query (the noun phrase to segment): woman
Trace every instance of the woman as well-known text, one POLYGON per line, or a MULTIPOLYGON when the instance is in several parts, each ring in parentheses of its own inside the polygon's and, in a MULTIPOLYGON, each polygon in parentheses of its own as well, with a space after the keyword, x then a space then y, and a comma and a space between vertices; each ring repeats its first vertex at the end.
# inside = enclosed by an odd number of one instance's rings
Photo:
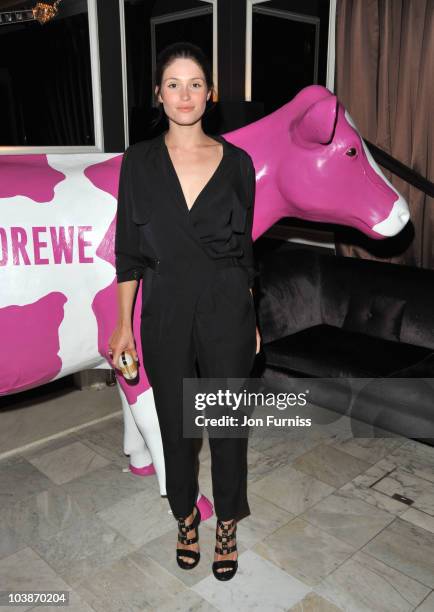
MULTIPOLYGON (((201 377, 248 377, 260 345, 252 292, 255 270, 251 238, 255 189, 255 170, 249 154, 219 136, 209 137, 202 130, 201 120, 213 89, 210 67, 202 51, 190 43, 177 43, 163 49, 157 61, 155 94, 169 121, 169 129, 158 137, 129 146, 123 158, 119 186, 115 248, 118 289, 119 319, 109 343, 115 368, 121 351, 128 350, 137 359, 131 323, 133 302, 139 279, 143 277, 141 332, 144 366, 153 391, 163 444, 168 502, 178 523, 177 563, 184 569, 192 569, 199 561, 198 526, 201 514, 196 504, 198 493, 194 440, 183 436, 183 377, 197 377, 196 366, 201 377)), ((215 554, 212 569, 217 580, 229 580, 237 571, 236 524, 238 518, 250 513, 247 497, 247 438, 210 438, 214 504, 217 517, 215 554)))

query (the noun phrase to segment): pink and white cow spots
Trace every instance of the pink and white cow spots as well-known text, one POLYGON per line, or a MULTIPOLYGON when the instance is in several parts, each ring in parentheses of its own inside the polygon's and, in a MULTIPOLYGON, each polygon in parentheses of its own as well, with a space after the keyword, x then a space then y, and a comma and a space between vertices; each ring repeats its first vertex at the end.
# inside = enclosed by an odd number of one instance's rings
MULTIPOLYGON (((119 156, 90 166, 84 170, 84 174, 95 187, 104 191, 112 195, 116 200, 118 191, 119 175, 120 167, 122 156, 119 156), (114 164, 116 170, 114 173, 114 164)), ((114 265, 115 264, 114 255, 115 217, 113 219, 96 251, 97 256, 114 265)))
POLYGON ((52 202, 54 195, 54 190, 57 184, 65 179, 65 174, 51 167, 48 162, 46 155, 36 154, 31 154, 27 155, 6 155, 1 157, 0 172, 0 198, 11 198, 20 195, 30 198, 35 202, 47 204, 52 202))
POLYGON ((61 372, 62 362, 58 354, 60 346, 59 339, 59 327, 64 317, 64 305, 68 298, 62 293, 53 291, 35 302, 21 306, 12 305, 0 309, 0 325, 2 332, 2 366, 0 370, 0 395, 12 389, 16 392, 35 387, 55 377, 61 372))
MULTIPOLYGON (((0 157, 0 193, 2 212, 0 227, 1 259, 0 325, 3 333, 8 329, 16 341, 6 343, 8 354, 2 349, 0 394, 12 393, 85 368, 110 366, 107 360, 107 343, 117 319, 116 285, 114 263, 114 248, 116 200, 122 154, 50 154, 46 155, 5 155, 0 157), (32 356, 39 350, 40 332, 49 336, 40 370, 35 378, 33 357, 26 363, 28 369, 16 366, 22 361, 23 351, 32 356), (39 304, 45 304, 44 317, 39 310, 39 304), (26 326, 19 323, 20 317, 26 320, 26 326), (27 324, 32 315, 33 325, 27 324)), ((283 216, 349 225, 376 239, 397 234, 409 220, 407 203, 382 174, 360 137, 350 117, 334 95, 322 86, 311 86, 304 89, 292 100, 270 115, 243 128, 224 135, 227 140, 245 149, 254 160, 257 183, 253 239, 257 238, 283 216)), ((132 388, 116 373, 129 403, 133 405, 149 385, 144 368, 140 365, 140 384, 132 388)), ((135 335, 140 355, 140 318, 141 296, 139 291, 133 320, 135 335)))
MULTIPOLYGON (((2 330, 2 352, 0 380, 0 394, 7 394, 26 389, 82 369, 108 365, 104 354, 98 353, 99 321, 91 308, 95 297, 114 282, 113 238, 115 225, 117 185, 122 154, 73 154, 69 155, 7 155, 0 157, 0 176, 2 213, 0 228, 0 272, 2 280, 0 298, 0 326, 2 330), (90 179, 102 176, 100 189, 90 179)), ((117 299, 107 301, 107 309, 116 318, 117 299)))

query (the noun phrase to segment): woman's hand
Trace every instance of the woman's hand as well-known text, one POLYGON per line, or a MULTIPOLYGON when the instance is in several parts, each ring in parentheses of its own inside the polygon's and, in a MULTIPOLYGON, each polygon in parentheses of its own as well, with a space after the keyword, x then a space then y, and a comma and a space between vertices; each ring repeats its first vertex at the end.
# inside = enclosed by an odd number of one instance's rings
POLYGON ((138 358, 135 346, 134 338, 131 326, 127 325, 118 324, 111 336, 109 340, 109 348, 108 353, 114 367, 119 369, 118 362, 122 351, 128 351, 137 362, 138 358))
POLYGON ((261 338, 258 327, 256 325, 256 354, 258 354, 260 352, 261 338))

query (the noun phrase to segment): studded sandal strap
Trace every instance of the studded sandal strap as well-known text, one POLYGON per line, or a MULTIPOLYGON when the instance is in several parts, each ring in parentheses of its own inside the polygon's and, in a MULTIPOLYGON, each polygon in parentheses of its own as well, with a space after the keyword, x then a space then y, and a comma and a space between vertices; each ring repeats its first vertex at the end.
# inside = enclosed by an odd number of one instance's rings
POLYGON ((236 535, 236 531, 234 529, 234 532, 230 534, 228 534, 224 533, 221 537, 217 532, 216 536, 216 540, 220 542, 229 541, 227 540, 235 539, 236 535))
POLYGON ((228 541, 233 538, 228 538, 228 540, 227 540, 223 538, 221 540, 217 539, 222 543, 220 544, 216 544, 216 548, 216 552, 222 551, 221 554, 226 554, 232 551, 237 549, 237 545, 236 542, 231 546, 228 545, 228 541), (219 550, 217 550, 218 547, 219 550))
POLYGON ((237 524, 234 518, 228 525, 224 525, 223 521, 217 520, 216 538, 217 542, 222 544, 216 544, 215 549, 215 553, 225 555, 237 550, 237 543, 231 546, 227 545, 230 540, 236 540, 236 534, 237 524), (222 536, 218 534, 218 528, 220 528, 222 532, 222 536), (231 530, 231 533, 228 532, 231 530))
POLYGON ((230 524, 225 525, 223 521, 219 520, 217 520, 217 526, 223 530, 227 530, 231 529, 234 525, 234 523, 236 528, 236 523, 235 519, 233 519, 228 523, 230 524))
POLYGON ((198 541, 198 537, 196 536, 195 536, 192 538, 187 538, 187 537, 180 534, 178 534, 178 541, 183 544, 187 544, 187 545, 195 543, 198 541))
POLYGON ((191 528, 190 527, 186 529, 182 528, 182 532, 178 532, 178 540, 181 542, 186 543, 184 544, 195 543, 197 540, 197 531, 195 534, 192 538, 188 538, 186 533, 192 530, 195 531, 195 527, 191 528))
POLYGON ((191 530, 195 530, 197 525, 189 524, 190 525, 180 524, 178 527, 180 532, 185 533, 186 533, 191 530))
POLYGON ((198 535, 196 531, 195 535, 191 538, 186 537, 189 531, 195 531, 197 528, 199 521, 199 515, 197 511, 192 521, 188 524, 185 523, 185 519, 178 519, 178 530, 179 528, 178 537, 178 541, 183 544, 187 545, 192 544, 198 542, 198 535))
POLYGON ((186 524, 184 519, 179 519, 178 522, 178 528, 184 531, 188 531, 191 529, 195 529, 195 518, 191 523, 187 524, 186 524))
POLYGON ((235 545, 230 547, 224 548, 219 548, 216 544, 215 549, 215 553, 225 555, 237 551, 237 546, 235 545))
POLYGON ((230 532, 232 533, 229 533, 229 529, 222 529, 222 535, 219 534, 217 528, 216 531, 216 539, 219 541, 229 540, 236 537, 236 527, 230 532))

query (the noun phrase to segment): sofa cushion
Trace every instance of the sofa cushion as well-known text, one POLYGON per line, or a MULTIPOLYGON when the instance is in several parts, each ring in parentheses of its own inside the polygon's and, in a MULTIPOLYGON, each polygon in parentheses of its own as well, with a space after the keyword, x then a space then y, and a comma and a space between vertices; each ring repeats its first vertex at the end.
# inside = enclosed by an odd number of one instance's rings
POLYGON ((271 342, 308 327, 322 323, 320 309, 320 299, 319 260, 315 252, 294 250, 295 257, 286 249, 268 255, 260 264, 259 305, 257 315, 263 342, 271 342))
POLYGON ((389 296, 383 295, 373 295, 365 291, 362 291, 353 293, 350 299, 347 313, 342 327, 347 330, 366 334, 388 340, 399 341, 401 325, 406 301, 389 296))
MULTIPOLYGON (((365 331, 389 340, 395 339, 399 328, 399 340, 403 342, 434 349, 433 305, 434 301, 434 270, 419 268, 394 263, 340 256, 322 254, 317 256, 320 262, 321 289, 320 293, 321 309, 321 323, 343 328, 345 319, 349 317, 347 321, 353 331, 365 331), (369 300, 372 304, 377 295, 376 314, 377 326, 373 316, 367 328, 362 328, 367 319, 361 315, 369 313, 369 300), (397 312, 391 312, 389 319, 387 309, 389 305, 393 308, 397 307, 397 312), (399 305, 405 302, 405 307, 402 312, 399 305), (356 322, 358 311, 360 316, 356 322)), ((293 254, 294 267, 298 265, 301 273, 303 265, 302 253, 298 257, 293 254)))
POLYGON ((352 377, 365 378, 385 376, 412 366, 427 357, 433 351, 425 348, 378 338, 328 325, 320 324, 263 345, 267 365, 323 378, 334 377, 352 377))

